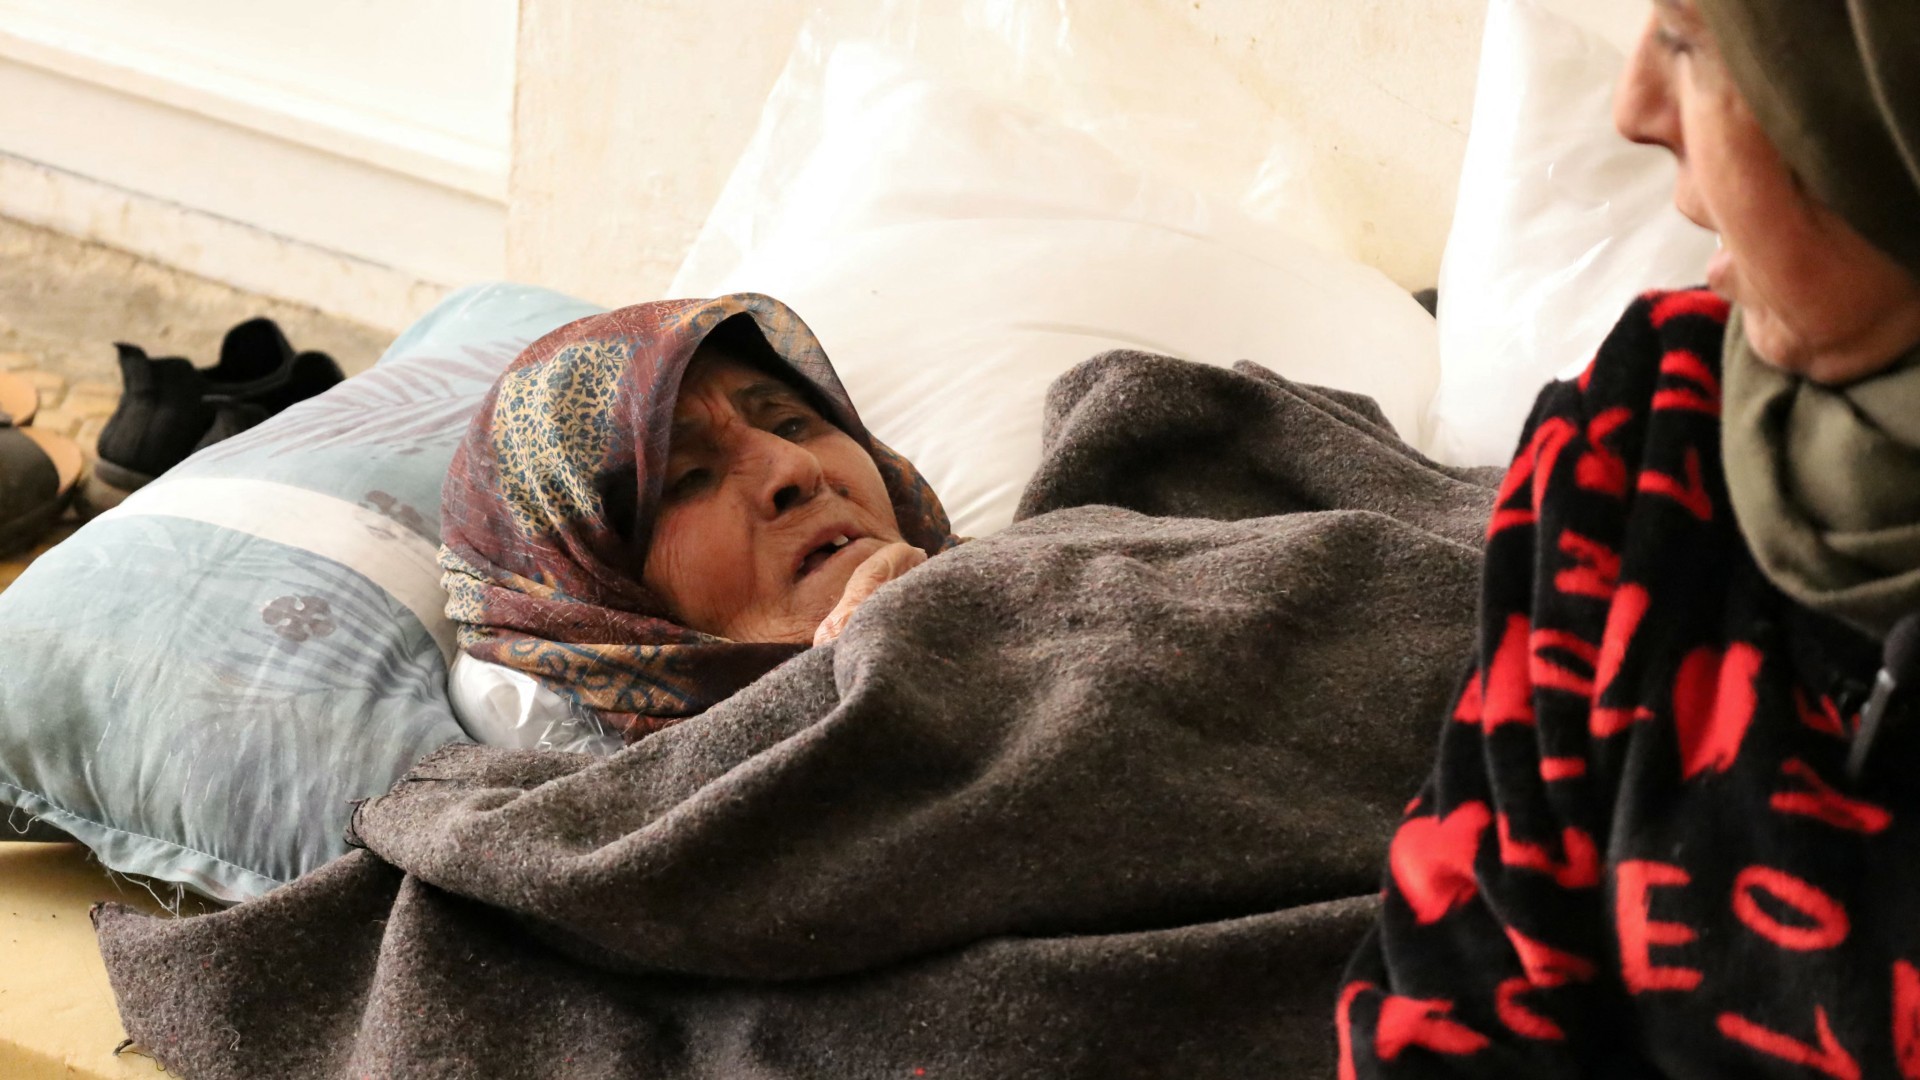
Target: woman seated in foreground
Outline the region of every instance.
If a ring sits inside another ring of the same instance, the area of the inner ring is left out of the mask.
[[[1920,5],[1910,0],[1662,0],[1617,98],[1616,121],[1627,138],[1668,148],[1681,162],[1678,208],[1722,237],[1708,292],[1648,296],[1633,308],[1583,377],[1545,390],[1492,519],[1482,606],[1481,657],[1441,739],[1438,766],[1392,842],[1383,914],[1337,997],[1341,1076],[1920,1076],[1920,812],[1913,780],[1917,704],[1910,657],[1920,604]],[[1883,640],[1891,669],[1875,692]]]
[[[539,339],[518,358],[489,394],[450,466],[443,504],[443,581],[467,656],[531,675],[550,691],[632,740],[710,707],[808,646],[833,639],[859,604],[877,588],[956,543],[938,499],[911,465],[868,435],[818,342],[791,309],[765,296],[742,294],[715,299],[648,303],[580,320]]]

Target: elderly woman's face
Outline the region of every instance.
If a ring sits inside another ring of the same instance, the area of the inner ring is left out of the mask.
[[[702,355],[686,370],[676,404],[668,465],[642,579],[685,626],[736,641],[812,643],[815,630],[840,598],[850,576],[866,557],[902,536],[877,465],[858,443],[824,418],[792,386],[745,363],[721,355]]]
[[[1692,0],[1657,0],[1655,14],[1616,96],[1615,122],[1626,137],[1672,150],[1681,165],[1675,203],[1688,218],[1720,235],[1722,249],[1709,268],[1709,285],[1743,309],[1747,335],[1757,354],[1779,366],[1829,384],[1849,382],[1888,366],[1920,340],[1920,282],[1807,192],[1760,126],[1738,90]]]

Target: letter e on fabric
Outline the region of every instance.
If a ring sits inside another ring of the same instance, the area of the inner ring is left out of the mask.
[[[1651,919],[1652,889],[1689,885],[1691,876],[1680,866],[1650,861],[1632,860],[1619,863],[1615,870],[1617,936],[1621,952],[1622,978],[1629,992],[1636,994],[1655,991],[1694,991],[1704,977],[1698,969],[1654,964],[1650,951],[1657,946],[1669,947],[1688,944],[1698,937],[1692,927],[1676,922]]]

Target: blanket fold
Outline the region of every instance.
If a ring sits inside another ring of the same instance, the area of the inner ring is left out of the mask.
[[[1340,969],[1372,918],[1384,844],[1428,766],[1436,730],[1469,656],[1490,474],[1443,471],[1402,446],[1368,403],[1299,387],[1256,367],[1227,372],[1140,354],[1108,354],[1075,369],[1050,396],[1045,457],[1015,526],[939,557],[873,596],[834,645],[808,651],[704,714],[603,759],[457,745],[434,753],[353,819],[359,851],[258,901],[196,920],[153,920],[110,905],[96,915],[104,955],[129,1035],[185,1077],[306,1076],[994,1077],[1327,1075],[1333,1059],[1331,1000]]]

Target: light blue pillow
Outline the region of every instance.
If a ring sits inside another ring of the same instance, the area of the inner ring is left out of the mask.
[[[487,284],[454,293],[395,341],[375,368],[245,434],[201,452],[40,558],[0,598],[0,808],[16,831],[35,818],[90,846],[109,868],[183,884],[220,900],[248,899],[340,855],[351,801],[382,793],[421,755],[464,736],[448,705],[444,684],[453,642],[436,565],[442,476],[476,406],[498,374],[531,340],[601,309],[547,290]]]

